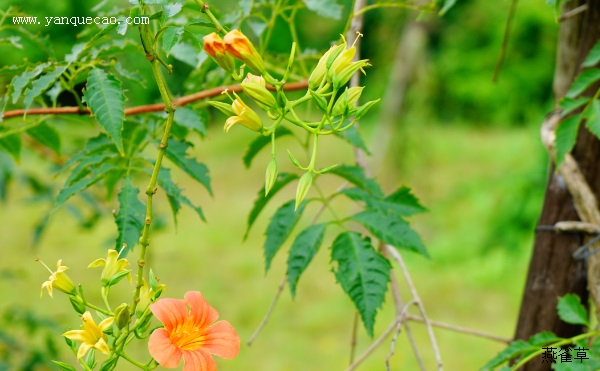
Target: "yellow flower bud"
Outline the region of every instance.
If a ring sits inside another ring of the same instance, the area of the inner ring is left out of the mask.
[[[265,196],[267,196],[269,192],[272,188],[276,181],[278,173],[277,164],[275,158],[271,158],[271,159],[268,166],[267,167],[265,177]]]
[[[129,262],[125,259],[119,259],[119,252],[112,249],[108,251],[107,259],[98,259],[91,263],[88,268],[103,266],[103,270],[101,274],[101,280],[103,287],[107,287],[115,285],[123,278],[127,276],[129,281],[131,282],[131,276],[130,271],[125,268],[129,266]]]
[[[341,53],[334,61],[331,65],[330,69],[330,73],[334,73],[339,72],[348,66],[352,61],[356,53],[356,47],[352,46]]]
[[[304,199],[310,188],[312,184],[313,177],[312,173],[308,172],[307,171],[300,179],[297,188],[296,192],[296,196],[295,211]]]
[[[362,60],[353,62],[348,65],[343,69],[338,72],[333,72],[333,81],[334,89],[338,89],[345,85],[356,72],[360,70],[364,73],[363,67],[371,66],[366,60]]]
[[[319,60],[316,67],[312,72],[309,78],[309,89],[313,90],[317,89],[321,84],[326,76],[327,70],[327,62],[330,56],[336,47],[332,46]]]
[[[234,112],[232,109],[230,104],[225,103],[217,101],[208,101],[208,103],[212,106],[216,108],[223,113],[228,116],[232,116],[236,114]]]
[[[248,74],[244,81],[240,84],[245,94],[255,101],[260,107],[266,110],[269,110],[277,106],[277,102],[273,96],[266,88],[266,84],[264,78],[248,73]]]
[[[247,37],[243,33],[236,29],[234,29],[227,33],[224,38],[226,49],[226,51],[247,65],[251,69],[260,74],[267,73],[261,56]]]
[[[46,281],[42,284],[40,297],[42,296],[44,288],[46,288],[50,296],[53,297],[53,288],[70,295],[76,295],[76,290],[75,286],[73,282],[68,275],[64,272],[70,268],[61,265],[62,260],[57,261],[57,270],[53,273],[46,265],[46,267],[51,273],[48,281]]]
[[[232,56],[227,53],[226,50],[225,42],[221,39],[219,35],[214,32],[210,34],[203,37],[204,44],[204,48],[205,52],[213,58],[217,63],[221,67],[228,72],[233,70],[235,66]]]
[[[261,132],[263,128],[262,122],[260,118],[256,113],[256,112],[249,107],[234,93],[236,98],[232,104],[232,109],[236,115],[229,118],[227,120],[224,127],[225,132],[228,132],[231,127],[236,124],[240,124],[252,130],[257,132]]]

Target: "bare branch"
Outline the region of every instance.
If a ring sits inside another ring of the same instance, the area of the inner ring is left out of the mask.
[[[395,329],[399,322],[397,318],[396,318],[378,339],[376,339],[362,355],[352,364],[347,368],[347,371],[351,371],[356,369],[371,353],[379,347],[392,332]]]
[[[514,340],[509,338],[502,337],[495,335],[476,330],[469,329],[462,327],[448,324],[432,320],[428,320],[431,326],[456,332],[475,336],[480,337],[499,342],[508,344]],[[425,320],[421,317],[408,314],[406,317],[407,320],[413,321],[421,323],[425,323]]]
[[[588,10],[588,4],[584,4],[582,5],[562,14],[558,19],[559,22],[562,22],[576,15],[586,11]]]
[[[285,275],[279,285],[278,289],[274,298],[266,314],[258,327],[246,343],[250,347],[255,339],[259,334],[268,321],[285,286],[287,279],[287,275]]]

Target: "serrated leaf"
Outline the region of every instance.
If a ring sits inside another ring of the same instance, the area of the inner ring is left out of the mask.
[[[143,76],[136,71],[130,71],[124,68],[120,62],[116,62],[118,63],[115,63],[115,70],[118,74],[120,76],[133,82],[135,82],[141,86],[141,87],[146,88],[146,82]]]
[[[24,88],[29,84],[31,80],[35,78],[43,72],[47,67],[51,65],[50,63],[43,63],[35,66],[32,70],[28,70],[19,75],[13,77],[11,81],[11,85],[13,89],[12,94],[12,103],[15,104],[21,95]],[[8,101],[8,98],[5,100]]]
[[[16,161],[19,161],[22,145],[21,137],[18,133],[4,137],[0,138],[0,148],[4,148]],[[0,134],[2,133],[0,130]]]
[[[482,367],[480,371],[492,371],[497,367],[518,356],[522,354],[531,350],[539,350],[539,346],[534,346],[522,340],[518,340],[509,344],[506,349],[505,349],[500,352],[491,360],[484,366]]]
[[[415,196],[410,193],[410,189],[407,187],[403,187],[387,197],[383,198],[374,196],[360,188],[355,188],[343,189],[341,193],[353,200],[364,202],[369,209],[373,209],[383,213],[391,212],[396,213],[401,216],[409,216],[427,211],[427,209],[423,207]]]
[[[369,336],[373,337],[373,328],[377,311],[382,305],[390,278],[391,265],[387,259],[374,250],[369,238],[361,238],[361,234],[354,232],[344,232],[337,236],[332,246],[331,257],[338,265],[334,272],[337,280],[353,302],[359,313]]]
[[[566,116],[578,108],[586,104],[590,101],[591,98],[587,97],[581,97],[573,99],[572,98],[564,97],[560,102],[559,106],[562,108],[562,112],[560,113],[564,116],[562,117]]]
[[[92,169],[89,175],[78,180],[69,185],[67,185],[61,189],[57,197],[55,205],[53,211],[60,207],[66,201],[71,197],[76,194],[86,189],[92,185],[97,182],[108,172],[117,169],[116,166],[110,163],[105,163],[100,166]]]
[[[367,178],[362,168],[358,166],[340,165],[330,171],[331,174],[337,175],[345,179],[351,183],[368,192],[376,196],[383,197],[383,192],[379,184],[375,180],[371,178]]]
[[[77,163],[81,162],[84,157],[104,152],[110,152],[116,154],[114,145],[110,139],[104,134],[101,134],[96,137],[90,138],[87,142],[85,146],[82,150],[71,157],[65,164],[61,171],[69,168]]]
[[[185,127],[198,133],[203,137],[205,137],[207,133],[206,130],[209,121],[208,117],[208,113],[205,109],[197,110],[187,107],[179,107],[175,112],[174,117],[174,121],[178,124]]]
[[[581,114],[577,114],[566,119],[560,122],[556,130],[556,166],[559,167],[563,161],[567,153],[571,152],[575,145],[578,131],[582,116]]]
[[[254,158],[260,150],[271,143],[271,136],[260,136],[253,140],[250,144],[243,158],[243,162],[246,168],[249,168]],[[276,138],[292,134],[292,132],[284,127],[279,127],[276,132]]]
[[[600,100],[594,100],[589,107],[586,113],[586,128],[593,134],[600,139]]]
[[[582,64],[582,67],[593,67],[600,63],[600,42],[599,40],[589,52],[586,58]]]
[[[36,140],[45,146],[53,150],[56,154],[60,155],[61,149],[61,142],[59,133],[55,129],[44,122],[43,122],[38,125],[27,130],[27,133]]]
[[[300,218],[307,202],[303,202],[295,212],[295,200],[292,200],[281,206],[273,215],[265,233],[266,237],[264,246],[265,264],[265,270],[268,271],[270,267],[272,260],[287,238]]]
[[[194,209],[201,219],[202,221],[206,222],[206,220],[202,210],[199,206],[195,206],[182,192],[178,185],[172,180],[171,176],[170,169],[166,168],[161,168],[158,177],[159,184],[167,194],[167,197],[172,210],[175,225],[177,225],[177,215],[182,203]]]
[[[172,17],[180,12],[183,6],[183,4],[179,3],[173,3],[171,4],[167,4],[163,5],[164,11],[165,9],[165,14],[167,18],[171,18]]]
[[[111,138],[115,143],[120,153],[123,153],[123,146],[121,132],[123,128],[124,116],[124,104],[125,98],[121,88],[121,83],[111,74],[106,74],[102,69],[96,68],[89,72],[87,83],[87,89],[84,94],[84,98],[90,109],[102,127],[107,131]]]
[[[323,240],[327,224],[323,223],[310,226],[298,234],[291,247],[289,252],[287,264],[287,276],[292,297],[295,297],[297,283],[300,277],[315,256]]]
[[[367,210],[351,217],[351,219],[358,221],[376,237],[382,241],[397,248],[403,248],[420,254],[428,258],[429,256],[420,237],[400,215],[393,213],[383,213],[376,210]]]
[[[88,49],[91,45],[93,43],[97,40],[106,35],[113,30],[117,28],[118,24],[119,23],[111,23],[102,29],[91,38],[85,45],[84,49]]]
[[[254,203],[253,207],[248,216],[247,224],[247,228],[244,236],[244,240],[246,239],[251,228],[260,213],[269,201],[273,198],[275,194],[292,181],[298,178],[297,174],[281,173],[280,172],[275,183],[266,197],[265,192],[264,185],[259,191],[256,199]]]
[[[203,163],[199,163],[195,158],[188,158],[186,154],[187,149],[191,146],[186,142],[182,142],[173,139],[171,139],[165,152],[166,156],[177,166],[205,187],[211,196],[213,195],[210,183],[209,170]]]
[[[53,71],[46,74],[33,82],[31,88],[26,90],[24,94],[25,98],[24,99],[25,113],[29,109],[35,98],[40,95],[53,85],[54,83],[66,69],[68,67],[66,66],[59,66]]]
[[[316,13],[321,16],[326,18],[330,18],[338,20],[341,18],[343,6],[337,4],[335,0],[302,0],[308,9]]]
[[[575,98],[578,96],[590,86],[597,81],[600,80],[600,69],[589,69],[582,72],[578,75],[568,91],[565,96],[571,98]]]
[[[145,205],[138,199],[139,189],[132,186],[128,179],[118,196],[118,201],[120,206],[117,214],[115,214],[115,222],[117,226],[118,234],[115,245],[115,249],[120,252],[126,243],[125,251],[121,253],[124,257],[138,243],[144,223]]]
[[[162,34],[162,47],[164,52],[168,55],[173,47],[179,40],[179,38],[184,31],[183,27],[168,26]]]
[[[69,364],[62,362],[52,360],[52,361],[60,370],[67,371],[76,371],[76,368],[72,366]]]
[[[355,147],[362,149],[366,154],[371,155],[371,153],[366,145],[363,140],[357,127],[355,126],[350,126],[347,130],[340,132],[335,132],[336,135],[342,138]]]
[[[558,337],[555,334],[549,331],[544,331],[531,336],[530,338],[527,342],[533,346],[535,346],[540,347],[549,344],[563,339]]]
[[[588,315],[586,308],[581,304],[580,299],[577,295],[573,294],[568,294],[558,299],[557,308],[558,314],[561,320],[570,324],[577,324],[582,325],[589,326],[589,322]]]

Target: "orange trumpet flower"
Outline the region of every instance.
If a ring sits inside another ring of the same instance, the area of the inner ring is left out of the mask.
[[[185,300],[171,299],[161,299],[150,306],[151,312],[163,323],[164,327],[156,330],[150,336],[148,347],[151,356],[162,366],[168,368],[176,368],[183,357],[184,361],[184,371],[215,371],[217,367],[212,355],[216,355],[226,359],[234,359],[239,352],[240,340],[236,332],[228,321],[220,321],[213,324],[218,318],[218,312],[210,306],[198,291],[189,291],[184,296]]]

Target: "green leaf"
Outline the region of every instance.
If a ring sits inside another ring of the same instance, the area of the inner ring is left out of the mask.
[[[484,366],[482,367],[480,371],[492,371],[497,367],[518,356],[526,352],[533,350],[539,350],[539,346],[534,346],[522,340],[518,340],[509,344],[506,349],[505,349],[500,352],[491,360]]]
[[[563,339],[558,337],[553,333],[548,331],[544,331],[531,336],[531,338],[527,342],[533,346],[535,346],[540,347]]]
[[[244,236],[244,240],[246,239],[251,228],[260,213],[269,201],[273,198],[275,194],[292,181],[298,178],[297,174],[281,173],[280,172],[275,183],[266,197],[265,192],[264,185],[259,191],[256,199],[254,203],[253,207],[248,216],[247,224],[247,228]]]
[[[24,101],[25,109],[25,113],[29,109],[35,98],[44,92],[54,84],[54,83],[66,69],[68,67],[66,66],[59,66],[53,71],[46,74],[33,82],[31,88],[26,90],[24,94],[25,96]]]
[[[21,74],[14,77],[13,78],[10,85],[13,87],[12,98],[12,103],[15,104],[21,95],[24,88],[29,84],[31,80],[35,78],[43,72],[47,67],[51,65],[50,63],[44,63],[36,65],[32,70],[28,70]]]
[[[76,368],[72,366],[69,364],[62,362],[52,360],[52,361],[60,370],[67,371],[76,371]]]
[[[253,140],[250,144],[243,158],[243,162],[246,168],[249,168],[254,158],[260,150],[271,143],[271,136],[260,136]],[[276,138],[292,134],[292,132],[284,127],[279,127],[276,132]]]
[[[350,126],[347,130],[340,132],[335,132],[336,135],[342,138],[355,147],[362,149],[365,153],[369,155],[371,154],[363,140],[357,127],[355,126]]]
[[[114,66],[115,68],[115,72],[120,76],[128,80],[136,83],[140,85],[141,87],[146,88],[146,81],[142,75],[137,72],[139,71],[131,71],[124,68],[120,62],[116,62]]]
[[[582,67],[593,67],[600,63],[600,41],[598,41],[590,51],[588,55],[582,64]]]
[[[297,283],[301,275],[308,266],[316,254],[323,240],[327,224],[323,223],[310,226],[298,234],[290,249],[287,264],[287,275],[292,297],[295,297]]]
[[[1,138],[0,139],[0,148],[4,148],[16,161],[19,161],[22,146],[21,137],[19,134],[14,134]],[[2,132],[0,130],[0,135]]]
[[[321,16],[326,18],[330,18],[338,20],[341,18],[343,6],[337,4],[335,0],[302,0],[308,9],[316,13]]]
[[[117,169],[117,167],[110,163],[103,163],[101,166],[93,168],[88,176],[82,178],[76,181],[71,184],[65,185],[60,191],[57,197],[55,205],[53,211],[60,207],[66,201],[71,197],[76,194],[88,188],[95,183],[102,179],[103,176],[110,171]]]
[[[282,205],[273,215],[265,232],[266,237],[264,246],[265,264],[265,270],[268,271],[270,267],[272,260],[287,238],[300,218],[307,203],[303,202],[295,212],[295,199]]]
[[[374,250],[369,238],[362,238],[358,232],[344,232],[337,236],[332,246],[332,261],[339,263],[334,272],[337,280],[353,302],[359,313],[369,336],[373,337],[373,328],[377,311],[382,306],[390,277],[391,265],[387,259]]]
[[[559,106],[562,108],[562,113],[563,117],[567,116],[567,115],[583,105],[587,104],[591,99],[592,98],[586,97],[581,97],[573,99],[572,98],[564,97],[560,102]]]
[[[44,122],[32,128],[27,130],[27,133],[36,140],[45,146],[53,150],[56,154],[60,155],[61,149],[61,142],[59,133],[55,129]]]
[[[383,197],[383,192],[379,184],[375,180],[371,178],[367,178],[362,168],[358,166],[340,165],[330,171],[330,173],[341,177],[353,184],[375,196]]]
[[[120,153],[123,153],[123,145],[121,135],[124,119],[124,104],[125,98],[121,88],[121,83],[111,74],[106,74],[102,69],[96,68],[89,72],[87,83],[87,89],[84,94],[84,98],[88,105],[91,111],[96,117],[101,126],[106,130],[116,145]]]
[[[106,35],[113,30],[117,28],[118,24],[119,23],[111,23],[102,29],[89,40],[85,46],[84,49],[88,49],[91,45],[93,43],[97,40]]]
[[[578,324],[582,325],[589,326],[589,322],[588,315],[586,308],[581,304],[580,299],[577,295],[573,294],[568,294],[558,299],[557,309],[559,317],[561,318],[561,320],[570,324]]]
[[[162,34],[162,47],[164,52],[168,56],[170,52],[174,45],[178,42],[180,37],[184,30],[183,27],[168,26]]]
[[[199,163],[195,158],[190,158],[186,156],[186,151],[191,145],[186,142],[182,142],[173,139],[171,139],[165,152],[166,156],[177,166],[205,187],[211,196],[213,195],[210,183],[209,170],[203,163]]]
[[[412,229],[408,223],[397,214],[393,213],[384,213],[374,210],[368,210],[350,217],[354,220],[358,221],[376,237],[384,242],[397,248],[403,248],[420,254],[426,257],[430,257],[427,252],[419,235]]]
[[[565,96],[571,98],[576,98],[591,85],[600,79],[600,69],[589,69],[584,71],[578,75],[568,91]]]
[[[439,11],[439,15],[442,16],[456,4],[457,0],[443,0],[443,4],[441,10]]]
[[[589,107],[586,113],[586,128],[593,134],[600,139],[600,100],[594,100]]]
[[[202,221],[207,222],[201,208],[193,205],[191,201],[184,195],[178,185],[171,179],[171,170],[167,168],[161,168],[158,177],[158,182],[165,192],[166,192],[168,200],[172,210],[175,225],[177,225],[177,215],[182,203],[189,206],[197,212]]]
[[[567,153],[571,152],[575,145],[578,131],[582,116],[581,114],[577,114],[566,119],[560,122],[556,130],[556,166],[558,167],[563,161]]]
[[[391,209],[399,214],[408,216],[429,211],[425,207],[421,205],[417,197],[412,194],[410,188],[404,186],[385,198],[385,201],[396,205],[396,208],[392,207]]]
[[[123,256],[133,249],[139,240],[144,223],[145,206],[138,198],[139,188],[131,186],[129,178],[118,196],[118,200],[120,207],[118,212],[114,217],[117,225],[118,235],[115,245],[115,249],[120,252],[124,248]]]
[[[205,110],[195,110],[191,108],[187,107],[179,107],[175,112],[174,117],[174,121],[178,124],[185,127],[198,133],[203,137],[205,137],[207,133],[206,130],[209,119],[208,118],[208,112]]]

